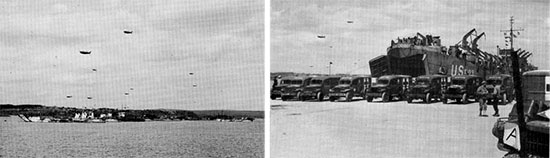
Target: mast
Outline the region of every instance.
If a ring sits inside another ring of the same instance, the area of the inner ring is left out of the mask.
[[[513,33],[516,32],[517,32],[519,36],[519,31],[524,31],[524,29],[515,29],[513,28],[514,20],[513,16],[511,16],[510,19],[510,29],[508,30],[502,30],[499,32],[505,32],[506,35],[506,32],[509,32],[509,36],[505,36],[505,38],[510,38],[510,50],[513,51],[514,51],[513,44],[513,40],[516,36],[517,38],[516,34]]]
[[[517,52],[514,48],[514,38],[518,38],[517,37],[520,33],[518,32],[523,31],[525,30],[521,28],[517,29],[514,28],[514,18],[515,17],[511,16],[509,22],[510,20],[510,28],[505,30],[500,30],[500,32],[504,32],[506,45],[507,47],[508,45],[511,47],[507,48],[501,49],[497,47],[497,55],[504,58],[505,60],[505,65],[511,64],[513,59],[512,56],[512,52],[520,53],[518,49]],[[520,62],[520,73],[522,72],[524,68],[523,69],[522,63],[524,63],[523,58],[519,57],[520,58],[516,60],[522,60],[522,61],[517,61]],[[509,67],[505,67],[504,70],[507,73],[513,74],[513,69]],[[517,54],[520,55],[522,54]]]

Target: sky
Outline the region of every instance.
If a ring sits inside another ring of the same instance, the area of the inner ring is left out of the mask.
[[[501,48],[505,47],[504,33],[499,31],[510,29],[509,19],[513,15],[515,20],[514,28],[520,28],[524,29],[514,40],[514,49],[521,48],[534,54],[528,60],[540,69],[550,69],[550,55],[548,51],[550,47],[550,1],[542,0],[528,0],[524,1],[502,0],[419,0],[412,1],[398,0],[344,0],[340,1],[318,0],[273,0],[271,4],[271,63],[270,72],[288,72],[329,73],[329,62],[333,62],[330,70],[335,73],[370,74],[368,61],[380,55],[385,55],[391,40],[395,40],[399,37],[412,37],[418,32],[424,35],[429,34],[441,37],[442,45],[448,47],[459,42],[466,33],[475,28],[478,34],[485,32],[486,36],[481,38],[478,42],[480,49],[489,53],[496,54],[498,44]],[[322,34],[325,38],[316,38]]]
[[[232,110],[263,110],[264,79],[263,49],[264,29],[264,1],[252,0],[166,0],[158,1],[98,0],[91,1],[83,0],[9,0],[0,2],[0,40],[0,104],[41,104],[49,106],[56,106],[98,108],[119,108],[126,106],[132,109],[176,109],[199,110],[223,109]],[[79,54],[81,50],[92,51],[89,55]],[[124,34],[123,30],[132,30],[134,34]]]

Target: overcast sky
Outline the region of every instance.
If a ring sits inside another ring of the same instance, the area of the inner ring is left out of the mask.
[[[90,1],[11,0],[0,2],[0,61],[0,103],[20,104],[24,103],[95,108],[104,107],[120,107],[125,104],[134,109],[157,108],[190,109],[194,110],[203,109],[263,110],[263,24],[264,14],[263,0],[173,0],[151,1],[147,0],[133,1],[116,0]],[[79,50],[89,50],[93,52],[89,55],[80,55]],[[124,29],[135,31],[131,35],[123,34]],[[67,95],[74,96],[68,100]],[[88,95],[94,99],[87,99]]]
[[[442,44],[447,47],[456,44],[469,31],[475,27],[479,35],[483,31],[487,35],[478,41],[481,49],[487,52],[496,54],[496,45],[505,46],[504,35],[500,30],[509,29],[509,16],[515,16],[515,27],[525,29],[514,41],[514,48],[521,48],[534,54],[528,59],[540,69],[550,69],[549,39],[550,35],[550,2],[545,0],[514,1],[510,0],[420,0],[411,1],[399,0],[359,0],[355,1],[345,0],[340,1],[318,0],[273,0],[271,5],[272,9],[271,44],[271,72],[299,72],[328,73],[328,63],[333,62],[332,73],[351,73],[370,74],[368,61],[380,55],[385,55],[391,40],[395,40],[399,37],[412,37],[418,32],[425,35],[429,34],[441,36]],[[326,35],[324,39],[317,38],[318,35]]]

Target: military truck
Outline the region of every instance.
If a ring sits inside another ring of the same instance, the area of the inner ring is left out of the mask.
[[[369,102],[373,101],[373,99],[382,97],[382,102],[387,102],[392,100],[396,97],[400,100],[404,100],[406,97],[406,92],[408,91],[408,87],[411,79],[411,77],[407,75],[386,75],[378,78],[376,83],[371,87],[367,90],[366,99]]]
[[[522,92],[524,96],[522,101],[524,106],[523,106],[525,125],[525,129],[518,128],[518,114],[516,110],[516,103],[514,106],[508,117],[499,118],[494,125],[492,132],[493,135],[498,138],[497,148],[500,150],[509,152],[503,157],[507,158],[516,157],[520,157],[519,150],[522,150],[529,157],[549,157],[549,142],[550,122],[549,118],[550,114],[550,70],[537,70],[524,73],[522,80]]]
[[[442,90],[444,89],[447,82],[448,76],[440,75],[422,75],[424,76],[420,76],[413,78],[413,82],[410,86],[409,90],[407,93],[407,102],[410,103],[415,99],[421,99],[425,102],[427,103],[431,103],[433,99],[438,100],[442,100]]]
[[[342,97],[344,97],[346,102],[347,101],[351,101],[354,97],[361,97],[365,98],[366,90],[370,87],[371,83],[371,77],[369,76],[351,76],[346,77],[342,77],[339,82],[338,85],[333,88],[329,90],[328,96],[330,101],[335,101]]]
[[[458,75],[460,76],[455,76],[451,77],[450,81],[450,85],[443,91],[443,100],[442,100],[444,104],[447,104],[449,99],[456,100],[457,102],[461,102],[465,104],[469,103],[469,99],[476,99],[476,94],[477,88],[481,85],[483,81],[482,77],[477,76],[473,75]]]
[[[312,78],[310,84],[305,87],[302,94],[301,99],[304,100],[315,98],[319,101],[323,101],[326,95],[329,94],[329,90],[337,85],[341,77],[337,76],[322,76],[320,77],[316,77]]]
[[[496,101],[502,104],[506,104],[512,101],[514,97],[514,93],[513,82],[512,76],[505,74],[501,74],[499,75],[488,76],[486,80],[487,84],[486,86],[488,91],[489,91],[489,94],[493,94],[494,88],[493,84],[494,85],[499,85],[500,87],[500,92],[497,96],[495,99],[494,95],[488,95],[486,99],[493,102]]]
[[[291,77],[282,77],[280,83],[272,87],[270,97],[273,101],[274,100],[281,97],[281,89],[285,87],[289,84],[290,84],[292,78],[294,78],[293,76]]]
[[[290,78],[290,83],[285,87],[281,89],[281,99],[284,101],[286,101],[290,99],[296,99],[301,100],[301,97],[303,90],[304,87],[309,84],[312,78],[313,77],[305,76],[296,76],[298,77],[294,77]]]

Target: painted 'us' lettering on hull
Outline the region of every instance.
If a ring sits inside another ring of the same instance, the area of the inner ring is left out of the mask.
[[[451,76],[462,75],[475,75],[475,71],[470,69],[466,69],[463,65],[451,65]]]

